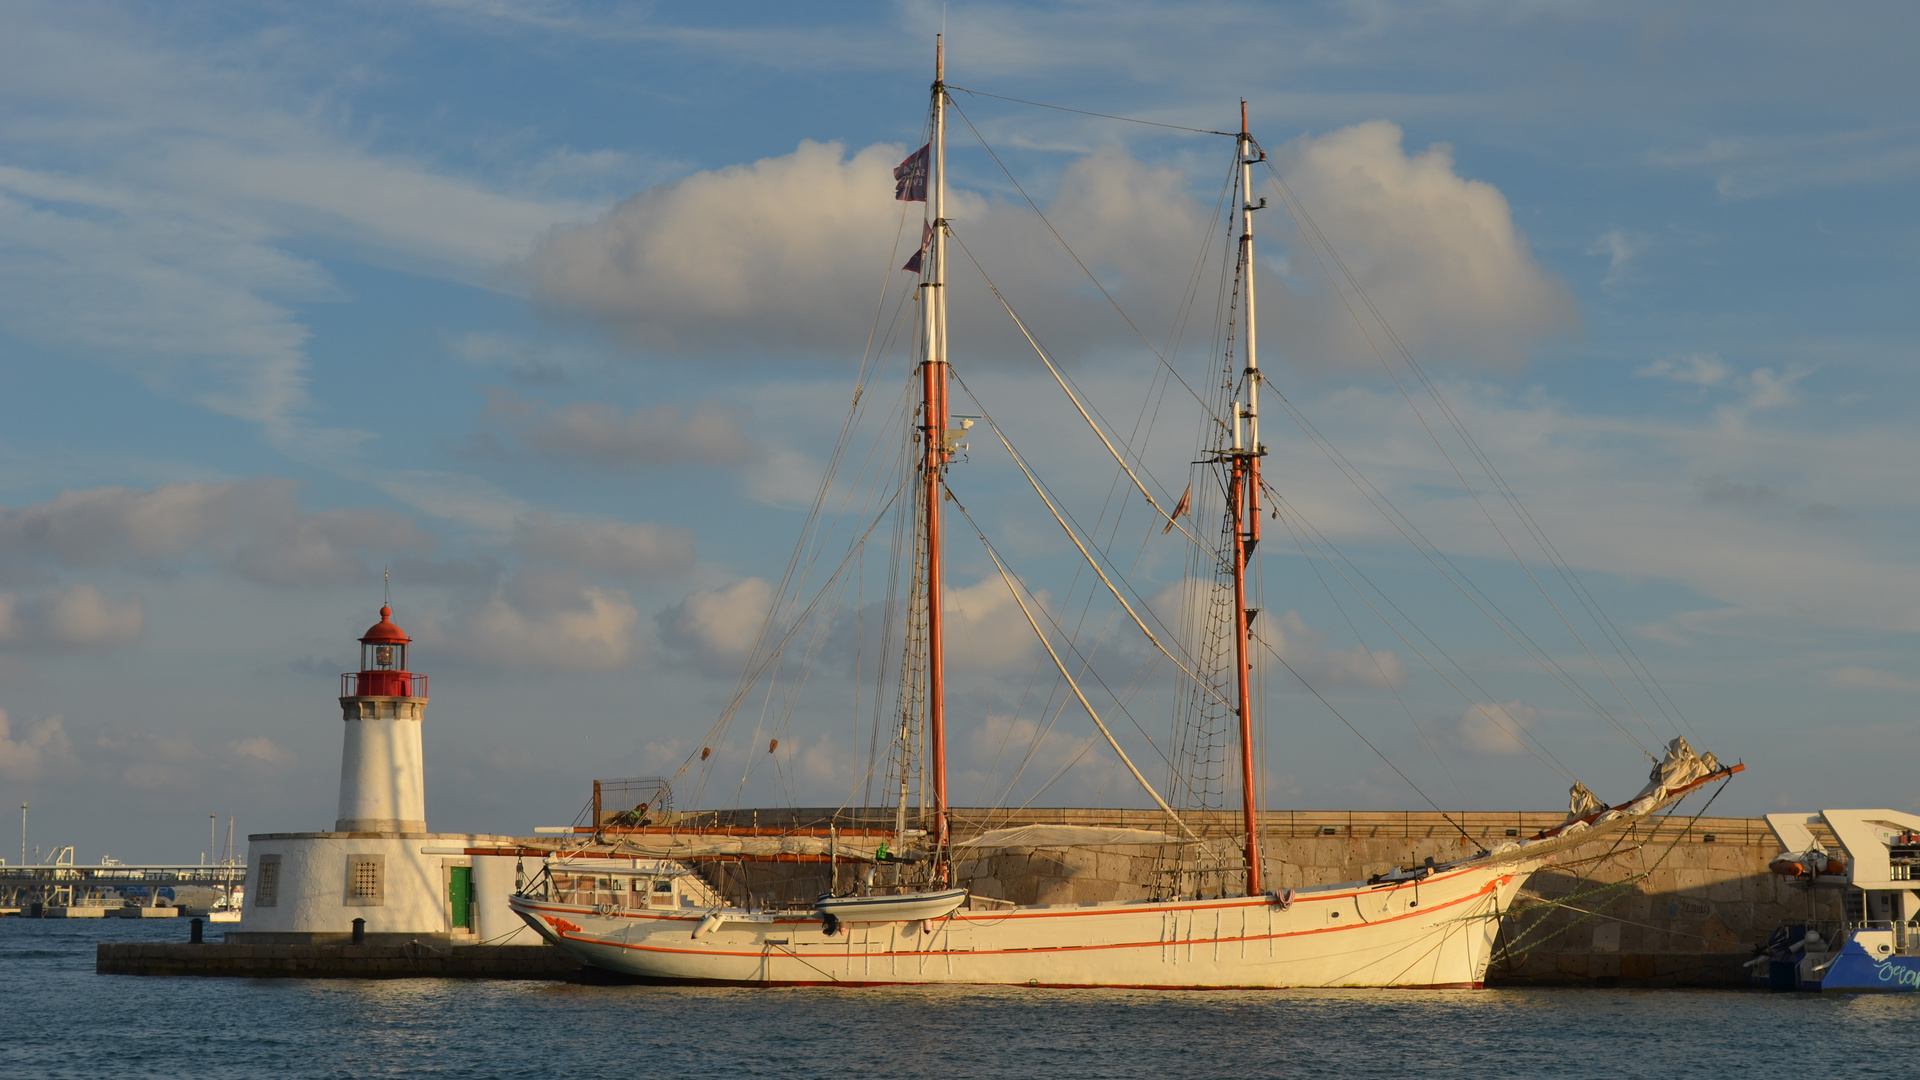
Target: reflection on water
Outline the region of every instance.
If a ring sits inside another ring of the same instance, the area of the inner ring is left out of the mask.
[[[185,921],[125,922],[0,919],[0,969],[7,977],[6,1023],[0,1026],[0,1077],[100,1077],[103,1073],[207,1077],[371,1077],[420,1075],[510,1078],[812,1076],[1018,1078],[1245,1076],[1326,1077],[1628,1077],[1909,1075],[1920,997],[1612,990],[1176,992],[939,988],[858,991],[697,989],[433,980],[321,981],[118,977],[92,974],[94,943],[105,940],[187,940]]]

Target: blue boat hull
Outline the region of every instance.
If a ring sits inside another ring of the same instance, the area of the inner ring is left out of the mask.
[[[1920,956],[1890,955],[1877,957],[1864,948],[1857,938],[1850,938],[1838,956],[1816,982],[1802,982],[1803,988],[1832,992],[1920,992]]]

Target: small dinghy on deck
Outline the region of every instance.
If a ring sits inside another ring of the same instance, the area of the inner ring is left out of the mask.
[[[906,893],[894,895],[849,896],[822,896],[815,902],[814,909],[820,915],[829,935],[841,924],[875,923],[932,920],[947,917],[967,900],[969,890],[963,886],[939,891]]]

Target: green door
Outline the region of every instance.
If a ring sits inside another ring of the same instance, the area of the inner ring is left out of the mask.
[[[473,925],[472,910],[473,905],[472,868],[467,866],[450,867],[449,894],[450,923],[453,928],[471,930]]]

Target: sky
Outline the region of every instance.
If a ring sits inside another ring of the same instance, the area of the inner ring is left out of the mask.
[[[1920,701],[1920,423],[1915,13],[1910,5],[1596,2],[659,5],[529,0],[153,4],[18,0],[0,14],[0,803],[28,803],[27,852],[72,844],[80,862],[205,858],[209,814],[249,832],[327,829],[337,813],[339,678],[382,602],[383,576],[430,685],[427,814],[435,830],[519,833],[571,821],[596,778],[671,774],[705,744],[719,751],[678,789],[681,807],[858,803],[867,787],[890,525],[824,599],[803,686],[798,656],[712,736],[802,530],[869,352],[878,364],[834,506],[853,507],[899,446],[863,463],[908,382],[898,311],[920,208],[893,201],[891,167],[924,139],[934,35],[945,27],[956,112],[949,140],[954,254],[952,356],[972,413],[993,417],[1153,610],[1177,624],[1188,551],[1162,534],[981,282],[990,277],[1166,498],[1186,484],[1204,416],[1158,358],[1204,389],[1221,362],[1212,324],[1229,139],[1243,98],[1261,146],[1261,366],[1310,428],[1265,404],[1266,474],[1334,562],[1269,520],[1259,579],[1263,637],[1314,689],[1263,665],[1265,804],[1280,809],[1556,809],[1571,778],[1625,799],[1673,733],[1748,768],[1713,804],[1714,815],[1859,804],[1920,810],[1905,769]],[[954,802],[964,805],[1147,805],[1062,687],[969,525],[954,519]],[[1179,682],[1097,586],[997,440],[978,427],[949,484],[1049,620],[1071,626],[1117,737],[1163,783]],[[1420,530],[1416,546],[1334,466],[1328,447]],[[1476,446],[1551,543],[1551,559],[1475,461]],[[860,513],[849,510],[818,548],[837,564]]]

